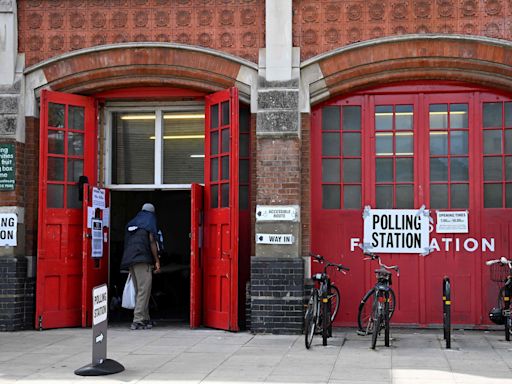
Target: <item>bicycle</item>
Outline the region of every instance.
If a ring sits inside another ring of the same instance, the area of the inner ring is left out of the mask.
[[[314,274],[312,280],[318,283],[318,287],[313,287],[311,293],[305,315],[305,345],[308,350],[311,346],[314,334],[318,333],[322,333],[322,345],[327,346],[327,338],[332,336],[332,323],[338,312],[340,304],[340,293],[338,288],[331,281],[327,271],[328,267],[336,267],[337,270],[344,273],[350,269],[340,264],[331,263],[325,260],[323,256],[315,254],[310,254],[314,262],[318,262],[324,264],[323,272]]]
[[[396,307],[396,295],[391,287],[392,283],[391,272],[388,270],[395,270],[398,278],[399,274],[399,266],[388,266],[382,263],[380,256],[369,252],[364,252],[367,257],[363,260],[378,260],[380,268],[375,270],[377,281],[375,285],[364,295],[359,305],[358,312],[358,335],[365,335],[372,334],[372,339],[371,348],[375,349],[377,338],[383,328],[385,331],[385,346],[389,348],[390,321]]]
[[[512,334],[511,302],[512,292],[512,260],[507,260],[504,256],[499,259],[486,261],[486,265],[491,266],[491,280],[498,283],[506,283],[499,289],[497,301],[498,307],[492,308],[489,314],[490,320],[496,324],[501,325],[505,325],[505,339],[509,342]]]

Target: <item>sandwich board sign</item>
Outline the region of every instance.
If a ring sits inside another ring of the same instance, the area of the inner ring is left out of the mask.
[[[107,338],[108,316],[108,289],[106,284],[94,287],[92,291],[93,295],[93,302],[92,337],[92,363],[76,370],[75,374],[82,376],[95,376],[106,375],[120,372],[124,370],[123,366],[115,360],[107,359]]]

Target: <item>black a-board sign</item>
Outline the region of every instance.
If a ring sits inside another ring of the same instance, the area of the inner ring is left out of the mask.
[[[114,360],[106,358],[107,354],[107,338],[108,316],[108,289],[106,284],[104,284],[93,288],[92,339],[92,363],[75,370],[75,375],[86,376],[98,376],[112,374],[120,372],[124,370],[124,366]]]

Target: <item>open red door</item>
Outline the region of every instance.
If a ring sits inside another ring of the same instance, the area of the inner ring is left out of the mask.
[[[110,226],[110,190],[88,185],[84,185],[83,194],[83,243],[82,276],[82,327],[91,326],[92,314],[92,289],[96,286],[108,283],[108,279]]]
[[[41,91],[40,132],[39,193],[37,281],[36,286],[36,329],[80,326],[82,314],[82,236],[83,215],[82,202],[79,198],[79,176],[86,176],[90,183],[95,183],[96,137],[97,126],[96,119],[96,106],[93,98],[47,91]]]
[[[191,279],[190,302],[190,328],[196,328],[201,325],[202,315],[202,298],[201,294],[202,283],[201,258],[203,221],[203,186],[196,184],[192,184],[191,193]]]
[[[239,142],[238,91],[235,87],[206,97],[205,114],[205,170],[204,207],[203,278],[203,324],[209,327],[237,331],[238,327],[238,256],[239,170]]]

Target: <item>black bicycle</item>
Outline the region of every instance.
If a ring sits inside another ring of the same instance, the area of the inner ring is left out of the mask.
[[[328,337],[332,337],[332,323],[338,312],[340,304],[340,293],[338,288],[331,281],[327,271],[331,266],[344,273],[350,269],[340,264],[331,263],[325,260],[323,256],[315,254],[310,254],[314,262],[318,262],[324,264],[323,272],[314,274],[311,279],[315,282],[315,287],[312,288],[305,315],[305,345],[308,350],[311,346],[314,334],[321,333],[323,345],[326,346]]]
[[[378,260],[380,268],[375,270],[377,281],[375,285],[364,295],[360,303],[358,311],[358,335],[372,335],[372,341],[371,348],[375,349],[377,338],[383,328],[385,331],[385,346],[389,348],[390,320],[396,308],[396,297],[392,287],[392,278],[390,270],[395,270],[399,277],[399,266],[387,266],[381,262],[380,256],[369,252],[365,252],[366,257],[365,260]]]
[[[486,265],[491,266],[491,280],[492,280],[498,283],[505,283],[499,290],[497,301],[498,306],[491,309],[489,314],[490,320],[496,324],[505,326],[505,338],[509,342],[512,334],[511,302],[512,294],[512,260],[507,260],[504,256],[499,259],[486,261]]]

